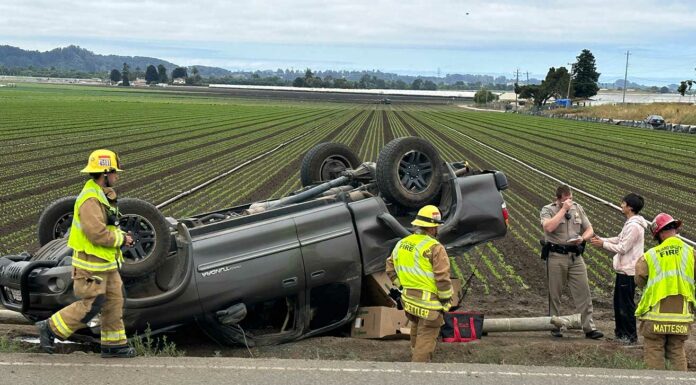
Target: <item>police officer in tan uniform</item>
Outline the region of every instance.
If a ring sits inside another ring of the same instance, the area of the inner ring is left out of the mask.
[[[551,316],[560,316],[561,293],[568,285],[574,303],[576,312],[581,314],[582,326],[586,338],[595,339],[603,338],[603,334],[596,329],[593,319],[593,308],[586,267],[582,254],[584,243],[593,236],[593,228],[582,207],[577,203],[573,201],[572,192],[568,185],[560,185],[556,191],[556,201],[543,207],[540,214],[541,225],[544,231],[547,252],[546,256],[548,286],[549,290],[549,312]],[[563,337],[561,330],[554,330],[550,333],[555,337]]]

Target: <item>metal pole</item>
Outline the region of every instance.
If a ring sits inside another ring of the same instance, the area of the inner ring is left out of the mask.
[[[625,99],[627,84],[627,77],[628,61],[630,53],[630,51],[627,51],[626,54],[626,58],[625,75],[623,87],[623,97],[622,104],[625,104]]]
[[[515,91],[515,97],[516,95],[515,102],[515,111],[517,111],[518,107],[518,95],[515,89],[512,90]],[[515,84],[518,88],[519,86],[519,67],[516,71],[516,82]]]
[[[566,99],[570,99],[569,97],[570,87],[571,89],[572,78],[574,70],[574,67],[571,62],[567,64],[571,66],[571,70],[569,72],[569,82],[568,86]]]

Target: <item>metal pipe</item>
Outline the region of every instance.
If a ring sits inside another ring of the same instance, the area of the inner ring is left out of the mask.
[[[270,202],[269,203],[267,208],[270,209],[284,206],[304,201],[318,195],[335,187],[344,185],[350,181],[350,178],[346,176],[342,176],[314,187],[310,189],[297,194],[282,198],[276,201]]]
[[[510,332],[533,331],[547,331],[561,329],[582,329],[581,314],[573,314],[575,315],[540,317],[516,318],[506,318],[494,319],[484,318],[483,328],[483,332]]]

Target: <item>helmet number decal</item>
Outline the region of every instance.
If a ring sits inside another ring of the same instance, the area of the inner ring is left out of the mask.
[[[98,161],[98,165],[101,167],[111,167],[111,157],[107,155],[103,155],[105,156],[99,156]]]

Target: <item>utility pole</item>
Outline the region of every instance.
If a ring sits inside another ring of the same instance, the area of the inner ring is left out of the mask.
[[[625,75],[623,87],[623,97],[622,104],[625,104],[625,99],[627,84],[627,77],[628,61],[630,53],[631,52],[627,50],[626,54],[626,58]]]
[[[512,90],[515,92],[515,110],[517,110],[518,106],[518,95],[515,89]],[[517,68],[516,73],[516,81],[515,86],[519,87],[519,68]]]
[[[529,85],[529,71],[526,71],[526,84]]]
[[[574,71],[574,65],[571,63],[566,63],[570,66],[571,70],[569,72],[569,82],[568,86],[566,99],[570,99],[569,97],[570,87],[571,89],[572,78]]]

